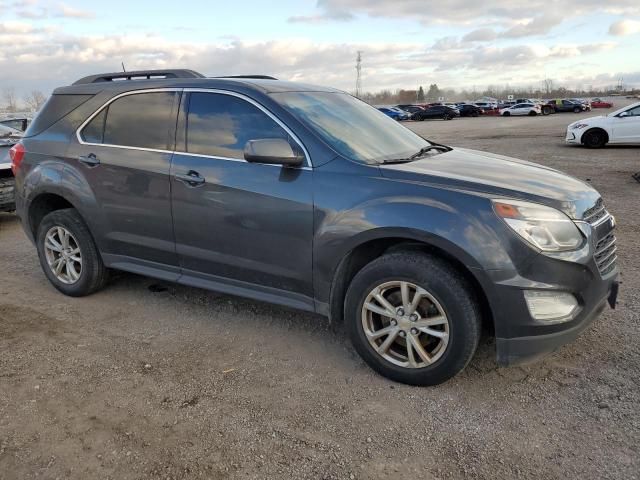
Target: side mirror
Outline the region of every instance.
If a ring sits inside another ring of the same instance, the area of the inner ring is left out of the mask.
[[[260,139],[250,140],[245,144],[244,151],[244,157],[246,161],[256,163],[273,164],[287,166],[298,166],[302,164],[304,159],[303,155],[296,155],[288,142],[284,139],[276,138],[274,139]]]

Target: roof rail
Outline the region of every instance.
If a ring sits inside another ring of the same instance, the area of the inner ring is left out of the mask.
[[[226,78],[251,79],[260,79],[273,80],[277,80],[277,78],[271,76],[265,75],[233,75],[229,76],[225,76],[215,77],[218,78]]]
[[[163,79],[176,78],[204,78],[204,75],[192,70],[184,69],[170,69],[166,70],[147,70],[123,72],[106,73],[88,76],[82,78],[73,83],[73,85],[97,83],[125,80]]]

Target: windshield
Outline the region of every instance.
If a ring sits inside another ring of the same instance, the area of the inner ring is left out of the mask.
[[[408,129],[375,108],[345,93],[320,92],[286,92],[272,94],[273,98],[302,122],[314,131],[328,144],[341,155],[347,158],[371,164],[381,163],[387,160],[400,159],[409,157],[421,149],[431,144]]]

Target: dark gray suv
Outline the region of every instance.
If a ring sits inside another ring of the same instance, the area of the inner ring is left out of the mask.
[[[618,295],[614,220],[593,188],[581,181],[545,167],[502,156],[446,146],[427,141],[365,103],[341,91],[261,77],[206,78],[188,69],[96,75],[56,90],[11,154],[16,178],[17,210],[27,234],[36,245],[44,273],[58,290],[70,296],[88,295],[104,285],[111,268],[320,313],[344,324],[357,351],[372,368],[391,379],[411,384],[427,385],[441,383],[461,371],[474,355],[483,325],[495,332],[498,363],[509,364],[540,357],[577,336]]]

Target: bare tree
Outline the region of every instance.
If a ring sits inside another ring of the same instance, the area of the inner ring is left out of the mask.
[[[544,88],[547,95],[549,95],[553,90],[553,80],[546,78],[543,81]]]
[[[41,91],[37,90],[33,90],[27,95],[23,99],[25,103],[30,109],[37,112],[46,100],[45,96]]]
[[[2,100],[8,112],[17,112],[17,100],[14,87],[6,87],[2,92]]]

